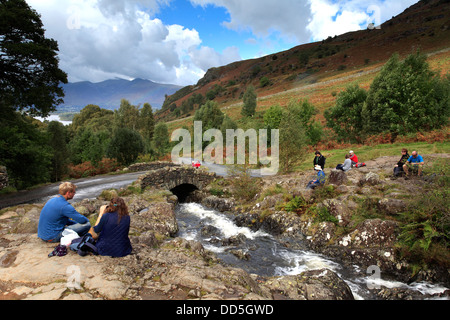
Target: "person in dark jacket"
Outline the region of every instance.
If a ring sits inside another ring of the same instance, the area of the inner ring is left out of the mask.
[[[405,165],[409,158],[408,150],[405,148],[403,148],[401,152],[402,153],[402,157],[401,158],[395,166],[394,169],[394,177],[398,177],[404,174],[403,166]]]
[[[315,157],[313,161],[314,168],[315,167],[318,165],[324,170],[325,166],[325,162],[326,158],[319,152],[321,151],[315,151]]]
[[[115,257],[123,257],[130,254],[133,251],[129,237],[130,219],[127,206],[122,198],[116,197],[111,200],[109,206],[102,206],[95,226],[91,228],[89,232],[95,240],[97,239],[96,245],[99,255]]]

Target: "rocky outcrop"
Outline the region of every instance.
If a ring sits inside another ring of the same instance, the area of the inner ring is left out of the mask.
[[[262,277],[248,273],[243,270],[222,265],[215,255],[207,250],[198,242],[175,238],[178,228],[174,212],[173,196],[164,191],[152,189],[146,191],[139,195],[132,195],[124,198],[129,207],[131,219],[130,236],[133,248],[132,254],[122,258],[114,258],[90,255],[82,257],[70,250],[65,256],[47,257],[56,245],[44,242],[36,237],[37,220],[43,204],[20,206],[3,211],[0,217],[0,285],[2,289],[2,299],[47,300],[65,300],[168,299],[228,299],[249,300],[292,299],[313,300],[332,299],[336,300],[353,299],[350,289],[343,280],[330,270],[320,270],[316,272],[305,272],[297,276],[279,277]],[[92,220],[96,221],[96,213],[105,200],[97,199],[75,204],[76,208]],[[229,208],[230,202],[210,198],[208,202],[224,208]],[[246,260],[246,253],[237,251],[232,254]],[[240,239],[225,239],[229,245]]]
[[[270,288],[272,295],[276,296],[279,299],[306,300],[354,300],[352,292],[342,279],[335,273],[327,269],[320,269],[316,270],[312,270],[301,273],[298,275],[288,276],[277,278],[267,281],[266,286]]]
[[[357,265],[364,270],[372,266],[379,267],[382,273],[396,278],[400,281],[407,282],[422,280],[432,282],[440,282],[449,287],[450,272],[446,269],[435,266],[431,269],[423,270],[412,280],[412,266],[402,257],[397,249],[399,240],[401,216],[409,211],[409,199],[414,198],[424,185],[433,183],[427,179],[404,180],[403,178],[396,179],[392,177],[392,165],[396,158],[392,157],[382,157],[366,162],[367,167],[355,168],[346,172],[332,169],[328,175],[325,186],[321,189],[304,190],[309,177],[302,174],[265,179],[266,189],[274,190],[274,185],[281,186],[284,190],[282,194],[268,196],[252,205],[251,209],[245,209],[238,213],[235,219],[237,225],[250,227],[254,231],[261,229],[281,239],[290,239],[286,245],[298,245],[296,240],[304,240],[309,249],[333,258],[349,266]],[[300,211],[298,213],[279,211],[293,197],[301,197],[310,207],[308,212]],[[435,156],[448,158],[447,154]]]
[[[209,196],[205,198],[201,201],[202,205],[207,206],[205,207],[211,208],[217,210],[221,212],[232,211],[234,208],[234,201],[230,199],[220,198],[216,196],[212,195],[214,196]]]

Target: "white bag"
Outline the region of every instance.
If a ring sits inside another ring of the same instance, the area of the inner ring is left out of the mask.
[[[66,228],[66,229],[63,230],[62,235],[60,242],[61,245],[69,246],[74,239],[79,238],[79,234],[74,231]]]

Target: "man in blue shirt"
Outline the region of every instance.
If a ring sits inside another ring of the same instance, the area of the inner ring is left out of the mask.
[[[64,182],[59,187],[59,195],[56,197],[49,200],[42,209],[40,215],[38,227],[38,237],[47,242],[55,243],[60,241],[63,231],[66,227],[73,230],[78,233],[80,237],[89,231],[91,226],[88,218],[78,213],[72,205],[67,200],[74,198],[76,186],[69,182]]]
[[[403,167],[404,170],[406,175],[406,178],[408,178],[409,169],[410,169],[414,172],[418,171],[418,176],[422,176],[422,170],[424,162],[423,158],[416,152],[418,151],[413,151],[411,156],[410,156],[408,160]]]

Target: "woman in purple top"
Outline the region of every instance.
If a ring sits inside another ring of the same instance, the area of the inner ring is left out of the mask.
[[[99,255],[115,257],[122,257],[130,254],[132,250],[131,242],[128,236],[130,225],[130,218],[127,206],[122,198],[116,197],[111,200],[109,206],[102,206],[95,226],[90,229],[89,233],[97,240],[96,245]]]

